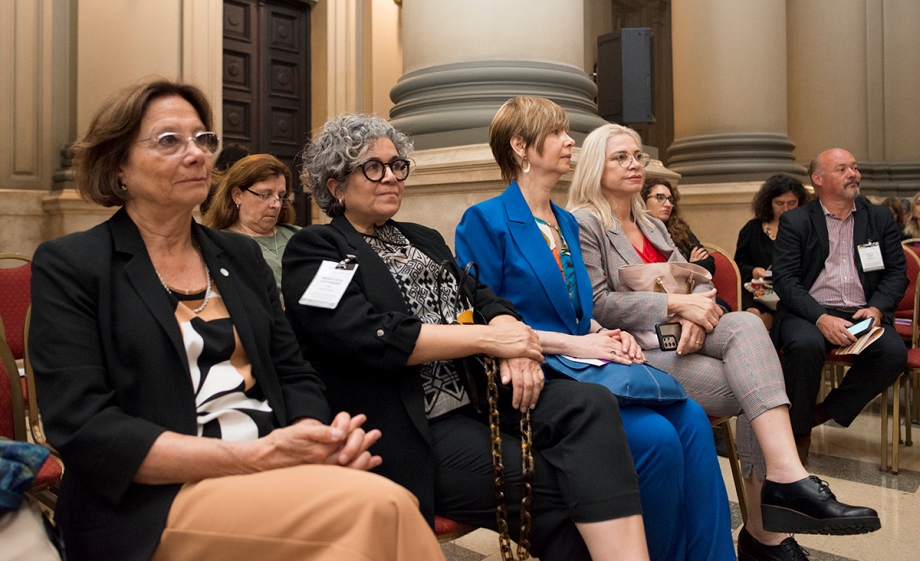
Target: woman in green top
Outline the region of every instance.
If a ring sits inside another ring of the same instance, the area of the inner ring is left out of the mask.
[[[275,157],[267,154],[254,154],[241,159],[226,171],[217,188],[210,206],[203,217],[203,224],[213,229],[232,230],[250,236],[261,246],[263,256],[273,272],[280,292],[281,288],[281,258],[288,241],[300,228],[293,224],[295,214],[292,203],[292,176],[289,168]]]

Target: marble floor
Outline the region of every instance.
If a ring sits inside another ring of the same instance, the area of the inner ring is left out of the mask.
[[[797,535],[796,539],[810,554],[810,561],[915,561],[920,559],[920,434],[920,424],[913,423],[915,445],[900,447],[900,473],[880,472],[880,408],[877,400],[866,408],[852,425],[845,429],[832,422],[814,430],[807,469],[812,473],[828,481],[838,498],[846,502],[873,507],[880,513],[882,528],[874,533],[857,536],[827,536]],[[489,530],[481,529],[442,546],[448,561],[501,561],[497,535]],[[741,525],[729,464],[725,458],[719,458],[733,509],[733,534],[736,538]]]

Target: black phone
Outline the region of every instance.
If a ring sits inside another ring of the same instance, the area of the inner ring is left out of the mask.
[[[681,323],[676,323],[657,324],[655,327],[659,343],[660,350],[665,351],[676,351],[681,335]]]
[[[848,327],[847,330],[850,334],[857,338],[861,337],[871,329],[873,322],[873,318],[869,317],[854,324]]]

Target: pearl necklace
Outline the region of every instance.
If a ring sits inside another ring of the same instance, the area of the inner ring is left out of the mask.
[[[207,281],[203,303],[197,308],[193,310],[193,313],[198,314],[206,308],[212,295],[212,282],[208,266],[205,262],[206,277]],[[170,294],[174,294],[177,291],[174,291],[169,287],[156,269],[155,272],[162,285]],[[188,295],[191,293],[187,292],[183,292],[184,295]]]

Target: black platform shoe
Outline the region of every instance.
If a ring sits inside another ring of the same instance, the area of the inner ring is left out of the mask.
[[[779,484],[768,480],[764,482],[761,495],[761,506],[764,530],[775,532],[838,535],[862,534],[878,530],[881,525],[877,512],[871,508],[852,506],[839,502],[826,483],[814,475],[793,483]]]
[[[761,543],[748,533],[746,527],[742,527],[737,540],[738,552],[738,561],[807,561],[808,553],[791,537],[784,539],[779,545],[769,546]]]

